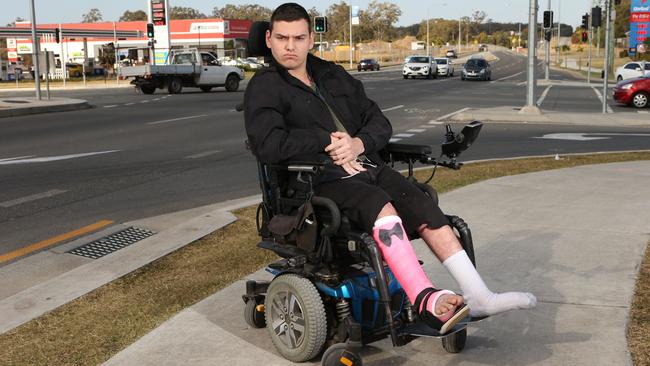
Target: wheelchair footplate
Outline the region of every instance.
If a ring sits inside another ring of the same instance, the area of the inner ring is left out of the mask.
[[[437,330],[429,326],[422,322],[418,321],[407,325],[400,329],[399,330],[399,335],[408,335],[421,337],[444,338],[460,331],[466,329],[469,324],[468,320],[463,320],[457,324],[446,333],[442,334]]]

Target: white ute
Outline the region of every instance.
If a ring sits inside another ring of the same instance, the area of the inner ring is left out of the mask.
[[[131,83],[135,85],[145,94],[153,94],[157,88],[166,88],[170,94],[176,94],[181,92],[183,87],[197,87],[206,93],[214,87],[225,87],[228,92],[238,91],[240,81],[244,79],[244,72],[239,67],[225,66],[220,63],[214,55],[208,52],[200,52],[196,49],[171,50],[169,65],[147,65],[123,67],[120,71],[120,75],[125,78],[131,77],[135,78]]]

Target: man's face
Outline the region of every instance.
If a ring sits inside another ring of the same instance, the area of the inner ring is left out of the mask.
[[[314,46],[314,40],[313,35],[309,30],[309,26],[307,20],[301,19],[301,20],[289,22],[283,21],[277,21],[273,23],[273,32],[267,31],[266,38],[266,45],[270,48],[275,59],[284,67],[289,70],[295,70],[304,67],[309,51]]]

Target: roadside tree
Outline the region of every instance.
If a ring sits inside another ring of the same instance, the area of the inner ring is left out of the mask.
[[[203,19],[207,16],[199,11],[199,10],[189,7],[173,6],[170,10],[170,19]]]
[[[95,23],[103,21],[103,16],[101,11],[97,8],[91,8],[87,13],[83,14],[82,19],[82,23]]]
[[[244,4],[242,5],[226,4],[222,8],[216,7],[213,8],[212,15],[214,17],[228,19],[244,19],[254,21],[269,20],[272,13],[272,10],[266,7],[256,4]]]
[[[135,21],[144,21],[149,20],[145,11],[141,10],[132,11],[126,10],[119,19],[120,22]]]

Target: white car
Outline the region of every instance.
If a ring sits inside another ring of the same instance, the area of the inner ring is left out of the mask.
[[[645,75],[650,75],[650,62],[645,62],[642,61],[638,62],[630,62],[616,69],[616,79],[618,83],[623,80],[635,78],[639,77],[644,76],[642,71],[643,64],[645,64]]]
[[[411,56],[403,66],[403,78],[406,79],[410,77],[413,78],[420,76],[430,79],[433,78],[437,78],[438,74],[438,70],[436,62],[434,58],[429,56],[424,55],[424,56]]]
[[[453,76],[455,71],[454,69],[453,62],[448,58],[435,58],[435,60],[437,64],[438,71],[438,75],[445,76]]]

